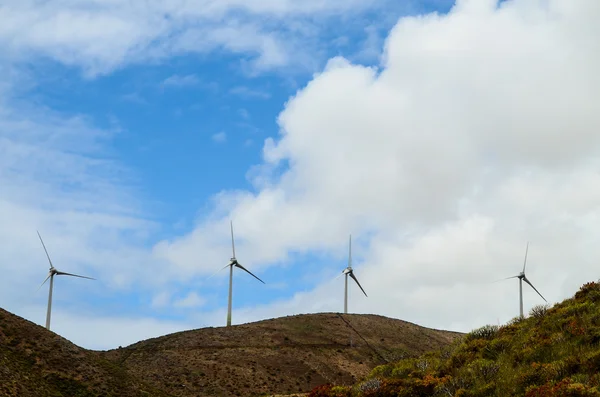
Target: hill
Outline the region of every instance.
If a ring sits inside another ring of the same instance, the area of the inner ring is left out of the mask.
[[[166,396],[166,394],[134,379],[122,368],[105,358],[103,354],[83,349],[54,333],[40,326],[0,309],[0,396],[79,396],[83,397],[100,395],[113,396],[140,396],[142,391],[146,391],[153,396]]]
[[[366,375],[376,365],[447,346],[462,334],[424,328],[407,322],[373,315],[355,315],[323,314],[291,316],[231,327],[207,328],[177,333],[143,341],[127,347],[108,351],[92,351],[81,348],[33,323],[0,309],[0,396],[197,396],[283,394],[295,392],[306,392],[323,383],[351,384]]]
[[[314,397],[321,396],[459,396],[463,397],[512,396],[540,397],[577,396],[600,397],[600,284],[593,282],[583,285],[574,297],[552,307],[544,306],[533,307],[527,320],[518,318],[501,327],[488,325],[473,331],[449,347],[436,352],[427,353],[418,358],[403,359],[395,363],[376,367],[366,379],[350,387],[324,385],[314,389],[310,395]]]

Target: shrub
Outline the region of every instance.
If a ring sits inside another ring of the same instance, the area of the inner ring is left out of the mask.
[[[409,376],[415,369],[412,360],[403,360],[396,364],[396,365],[393,369],[391,375],[391,377],[396,378],[404,378]]]
[[[567,378],[555,384],[546,384],[539,386],[533,386],[527,389],[525,396],[528,397],[600,397],[600,392],[595,388],[578,383],[574,383],[571,379]]]
[[[483,359],[478,359],[469,364],[468,367],[473,373],[476,377],[484,380],[488,382],[492,380],[496,377],[498,373],[500,368],[499,364],[491,360]]]
[[[329,384],[324,384],[326,385],[321,385],[316,387],[312,389],[308,396],[309,397],[329,397],[330,395],[330,391],[331,391],[333,387]]]
[[[415,360],[414,365],[416,369],[423,373],[429,373],[436,370],[439,366],[441,361],[435,358],[431,357],[426,358],[424,357]]]
[[[549,304],[540,304],[542,305],[537,305],[531,308],[530,312],[530,316],[540,319],[544,317],[547,313],[549,308]]]
[[[492,339],[498,333],[499,327],[495,325],[486,325],[472,331],[464,337],[466,342],[477,339]]]
[[[387,377],[394,376],[393,373],[394,367],[396,366],[387,364],[388,365],[380,365],[376,367],[370,372],[369,377]]]
[[[590,352],[584,356],[584,365],[586,369],[587,370],[592,373],[599,373],[600,371],[600,350]]]
[[[360,384],[359,385],[357,389],[362,393],[370,393],[377,392],[381,386],[382,385],[382,381],[380,379],[376,378],[372,378],[365,381]]]
[[[593,282],[588,282],[581,287],[579,291],[575,295],[575,299],[591,298],[590,300],[594,301],[598,300],[599,295],[600,291],[600,284]]]
[[[525,319],[519,316],[513,318],[506,324],[509,326],[517,325],[523,322]]]
[[[465,391],[472,387],[472,382],[466,378],[462,376],[458,375],[459,376],[449,376],[445,377],[444,381],[435,388],[436,392],[443,395],[454,396],[464,395]]]
[[[511,341],[510,337],[502,337],[498,337],[489,342],[483,352],[483,358],[492,360],[496,360],[500,355],[510,349]]]
[[[352,396],[352,392],[351,388],[342,386],[333,386],[329,392],[329,396],[332,397],[350,397]]]

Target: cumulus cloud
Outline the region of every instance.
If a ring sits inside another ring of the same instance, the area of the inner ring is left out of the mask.
[[[600,101],[600,51],[599,4],[591,0],[538,2],[459,0],[449,14],[401,18],[387,37],[381,68],[367,68],[338,57],[290,100],[279,117],[280,136],[264,143],[264,163],[250,173],[258,191],[222,193],[216,215],[198,226],[190,235],[157,244],[154,253],[187,270],[192,250],[206,252],[209,257],[227,242],[226,216],[234,218],[240,247],[253,269],[269,266],[292,252],[344,252],[343,242],[350,231],[364,244],[363,258],[356,265],[358,278],[370,295],[366,300],[357,295],[350,308],[394,316],[432,326],[465,330],[486,322],[506,321],[518,313],[517,282],[490,283],[494,280],[519,273],[527,240],[531,241],[528,276],[547,298],[554,302],[572,294],[579,285],[597,277],[593,259],[598,256],[599,179]],[[278,312],[282,306],[289,311],[339,309],[339,303],[329,305],[331,288],[320,287],[286,302],[248,310],[248,320]],[[526,307],[541,303],[533,291],[525,290]]]

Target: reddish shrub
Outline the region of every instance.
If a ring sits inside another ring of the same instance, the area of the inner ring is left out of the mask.
[[[327,384],[323,385],[321,385],[316,387],[312,389],[308,396],[309,397],[329,397],[333,385]]]

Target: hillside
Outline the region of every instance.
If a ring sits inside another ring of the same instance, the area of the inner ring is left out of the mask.
[[[552,307],[542,306],[533,307],[527,320],[516,318],[508,324],[500,327],[488,325],[473,331],[449,347],[436,352],[427,353],[418,358],[405,359],[394,363],[376,367],[366,379],[350,387],[326,386],[315,388],[310,395],[314,397],[321,396],[450,396],[465,397],[510,396],[542,397],[575,396],[600,397],[600,284],[592,282],[581,287],[574,297]]]
[[[126,371],[107,359],[101,354],[83,349],[40,326],[0,309],[0,396],[21,396],[25,397],[52,396],[75,396],[82,397],[103,395],[108,396],[140,396],[142,391],[146,391],[153,396],[166,396],[161,391],[143,384],[129,376]]]
[[[207,328],[177,333],[140,342],[128,347],[104,352],[86,350],[39,326],[0,309],[0,396],[183,396],[283,394],[302,391],[306,392],[323,383],[351,384],[366,375],[377,365],[404,357],[410,357],[446,346],[462,334],[428,329],[406,322],[373,315],[354,315],[322,314],[293,316],[226,328]]]

